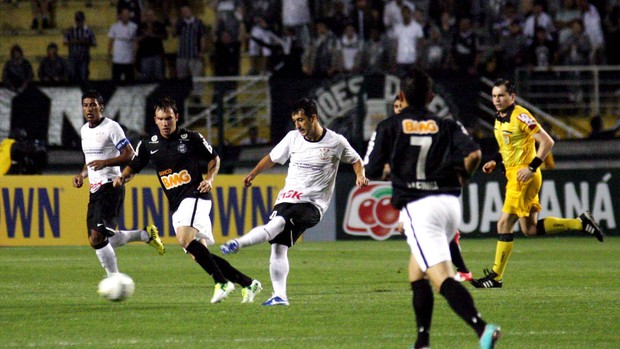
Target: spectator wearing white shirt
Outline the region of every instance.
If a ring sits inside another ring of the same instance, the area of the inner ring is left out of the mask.
[[[536,31],[536,28],[541,27],[545,29],[548,37],[546,38],[549,40],[554,40],[553,34],[554,35],[556,31],[553,21],[550,15],[545,12],[544,1],[540,0],[535,0],[532,9],[532,13],[527,18],[524,25],[523,33],[528,39],[528,43],[531,43],[534,39]]]
[[[605,43],[602,28],[601,20],[598,10],[587,0],[578,0],[577,3],[582,15],[582,19],[585,33],[589,38],[591,46],[591,54],[590,59],[591,63],[598,64],[602,63],[604,55]]]
[[[112,80],[117,82],[122,81],[129,82],[135,80],[134,65],[137,48],[137,33],[138,27],[135,23],[130,21],[130,13],[127,8],[123,8],[118,14],[119,20],[111,26],[108,35],[109,39],[108,52],[112,62]]]
[[[266,61],[272,54],[271,48],[269,46],[273,44],[273,39],[274,35],[271,31],[264,17],[260,16],[255,18],[256,22],[252,28],[250,34],[248,53],[250,57],[251,67],[249,74],[252,75],[263,74],[266,69]]]
[[[391,0],[386,3],[384,7],[383,18],[383,22],[387,31],[391,32],[395,25],[402,24],[403,20],[402,15],[402,7],[405,6],[409,7],[412,12],[415,10],[415,5],[407,0]]]
[[[403,6],[402,11],[403,23],[395,26],[392,36],[396,38],[397,42],[396,63],[399,76],[404,76],[408,70],[412,68],[418,60],[420,54],[424,36],[422,27],[412,19],[412,12],[409,7]]]
[[[342,60],[342,66],[344,73],[354,73],[359,71],[360,55],[363,46],[364,40],[361,40],[356,32],[355,27],[352,23],[348,23],[345,27],[344,32],[339,42],[339,49]]]
[[[554,16],[554,24],[558,32],[558,43],[563,42],[572,32],[571,25],[572,21],[581,17],[581,14],[579,10],[576,5],[576,0],[563,0],[561,6]]]
[[[282,24],[285,29],[289,28],[293,30],[297,39],[304,48],[309,44],[311,39],[309,26],[311,22],[311,15],[308,0],[282,0]]]

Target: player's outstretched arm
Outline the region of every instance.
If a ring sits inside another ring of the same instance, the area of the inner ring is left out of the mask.
[[[272,167],[276,164],[272,161],[270,156],[268,153],[267,155],[263,157],[251,172],[244,178],[243,182],[245,187],[248,187],[252,185],[252,182],[255,177],[263,171]]]
[[[353,167],[354,171],[356,174],[356,186],[360,187],[361,188],[367,186],[369,181],[368,180],[365,175],[365,171],[363,163],[361,159],[353,163]]]
[[[463,160],[463,166],[454,166],[461,186],[466,185],[475,171],[478,167],[481,161],[482,154],[480,150],[475,150],[468,154]]]
[[[213,186],[213,182],[215,177],[219,171],[220,165],[220,159],[218,155],[215,158],[208,162],[208,169],[207,173],[205,177],[201,182],[198,187],[199,192],[203,193],[211,191]]]
[[[476,170],[480,164],[482,156],[482,154],[480,150],[476,150],[468,154],[468,156],[464,158],[464,168],[468,176],[471,177]]]

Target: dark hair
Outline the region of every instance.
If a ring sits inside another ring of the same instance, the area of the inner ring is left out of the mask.
[[[156,103],[153,110],[165,110],[169,108],[175,113],[173,114],[178,114],[177,108],[175,100],[168,96],[167,96],[160,98]]]
[[[600,115],[596,115],[591,118],[590,123],[592,131],[596,131],[594,132],[601,131],[603,128],[603,120],[601,116]]]
[[[302,98],[294,104],[291,111],[291,116],[300,112],[304,114],[304,115],[308,117],[312,117],[314,115],[318,115],[317,106],[315,102],[307,98]]]
[[[76,11],[74,17],[75,21],[84,21],[85,19],[85,15],[83,11]]]
[[[56,43],[52,42],[53,43],[49,43],[47,47],[47,49],[52,49],[50,48],[58,49],[58,47]]]
[[[10,54],[11,58],[13,57],[15,52],[19,52],[23,57],[23,51],[21,47],[18,45],[16,44],[11,47]]]
[[[492,87],[498,87],[503,86],[506,88],[506,92],[509,94],[514,94],[516,93],[516,89],[513,83],[509,80],[500,78],[493,83]]]
[[[92,98],[96,100],[102,106],[104,105],[104,101],[102,96],[101,93],[95,90],[89,90],[82,94],[82,102],[87,98]]]
[[[423,70],[414,66],[400,82],[400,88],[404,95],[406,101],[408,105],[418,108],[422,108],[427,104],[428,98],[432,90],[432,80]]]

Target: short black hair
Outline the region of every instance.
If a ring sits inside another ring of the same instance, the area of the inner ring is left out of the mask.
[[[318,111],[316,103],[314,101],[307,98],[302,98],[294,104],[291,110],[291,116],[300,112],[304,114],[304,115],[308,117],[312,117],[312,115],[317,115],[318,117]]]
[[[161,98],[155,103],[154,110],[155,111],[159,109],[161,110],[165,110],[169,108],[175,113],[173,114],[178,114],[176,103],[174,99],[168,96],[166,96]]]
[[[428,101],[428,98],[432,90],[432,80],[425,71],[417,67],[414,67],[407,73],[405,77],[401,79],[400,88],[404,95],[407,105],[418,108],[425,107]]]
[[[493,83],[492,87],[498,87],[503,86],[506,88],[506,92],[509,94],[514,94],[516,93],[516,89],[514,85],[511,80],[500,78]]]
[[[76,22],[77,21],[84,21],[85,19],[85,15],[83,11],[76,11],[74,17]]]
[[[92,89],[87,91],[82,95],[82,102],[87,98],[92,98],[96,100],[102,107],[104,104],[104,102],[103,97],[99,91]]]

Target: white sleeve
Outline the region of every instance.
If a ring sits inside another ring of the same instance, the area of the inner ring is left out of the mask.
[[[272,161],[276,163],[283,164],[290,158],[290,154],[291,144],[293,140],[293,132],[289,132],[271,151],[269,155]]]
[[[114,145],[120,152],[122,148],[123,148],[129,144],[129,142],[124,133],[124,132],[119,124],[115,122],[111,122],[113,123],[110,123],[109,132],[110,132],[109,136],[111,141]]]
[[[356,152],[345,137],[341,135],[338,135],[340,142],[343,147],[343,153],[342,151],[341,161],[345,163],[351,164],[356,162],[361,159],[360,155]]]

